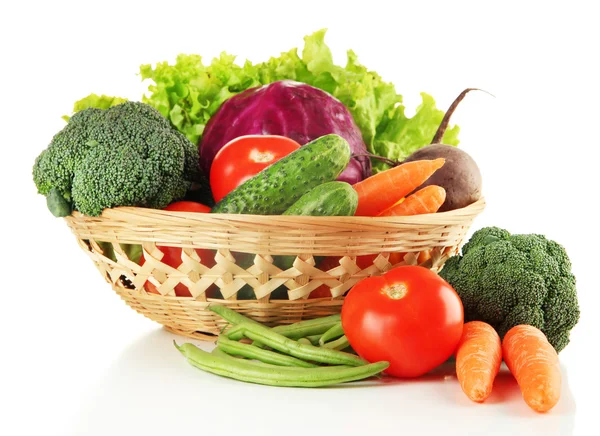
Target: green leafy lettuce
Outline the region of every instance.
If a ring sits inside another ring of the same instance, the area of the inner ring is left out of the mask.
[[[123,103],[127,101],[125,98],[93,94],[93,93],[79,100],[74,103],[73,113],[92,107],[104,110],[116,105]],[[70,116],[66,115],[62,117],[65,121],[69,121]]]

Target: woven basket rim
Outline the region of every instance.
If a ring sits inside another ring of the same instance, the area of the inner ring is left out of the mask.
[[[484,197],[465,207],[449,211],[409,216],[369,217],[363,216],[313,216],[234,214],[207,213],[171,211],[149,208],[125,206],[105,209],[101,215],[97,217],[88,216],[76,211],[64,219],[71,220],[109,221],[117,218],[121,221],[126,215],[136,219],[143,217],[151,219],[170,217],[177,219],[184,218],[186,222],[195,221],[199,222],[232,221],[252,221],[258,224],[267,224],[276,220],[279,224],[292,224],[299,221],[316,225],[327,225],[334,222],[365,224],[439,224],[445,222],[449,218],[457,218],[472,215],[476,215],[484,209],[486,204]]]
[[[194,212],[178,212],[136,207],[107,208],[100,217],[90,217],[77,213],[64,219],[79,239],[131,244],[144,244],[147,251],[155,250],[149,244],[187,248],[200,248],[216,250],[226,249],[238,252],[268,255],[357,255],[390,252],[416,252],[430,246],[452,246],[462,240],[467,227],[485,208],[485,199],[481,197],[478,201],[464,208],[446,212],[402,217],[377,217],[333,216],[329,217],[200,213]]]

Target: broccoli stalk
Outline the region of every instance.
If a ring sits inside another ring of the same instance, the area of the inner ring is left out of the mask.
[[[104,110],[90,107],[78,112],[70,118],[66,127],[56,134],[47,149],[37,157],[33,170],[33,178],[40,194],[46,195],[49,208],[56,216],[66,216],[73,208],[88,216],[99,216],[104,209],[119,206],[135,206],[161,208],[176,200],[183,198],[193,183],[201,181],[197,147],[170,125],[169,121],[147,103],[125,102]]]
[[[563,247],[541,235],[531,234],[511,235],[508,231],[495,227],[488,227],[476,231],[462,250],[462,256],[455,256],[447,261],[439,274],[453,286],[463,301],[466,322],[476,320],[487,322],[495,328],[502,338],[513,325],[528,324],[541,329],[558,353],[568,344],[570,331],[578,322],[580,314],[576,293],[575,278],[571,271],[571,263]]]

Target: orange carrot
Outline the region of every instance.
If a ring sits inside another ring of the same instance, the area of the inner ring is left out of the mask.
[[[533,326],[525,325],[517,325],[509,330],[503,340],[502,347],[504,359],[510,371],[516,379],[520,387],[525,402],[534,410],[538,412],[546,412],[556,405],[560,397],[561,385],[561,376],[558,356],[554,348],[550,344],[543,332]]]
[[[483,402],[490,396],[495,377],[498,373],[502,360],[502,349],[500,337],[493,327],[482,321],[472,321],[464,324],[463,331],[456,353],[456,373],[462,389],[469,399],[476,402]]]
[[[354,188],[358,194],[358,206],[355,216],[376,216],[383,211],[393,205],[418,187],[423,183],[438,169],[442,167],[445,161],[443,158],[432,160],[425,160],[409,162],[376,174],[353,185]]]
[[[444,202],[446,197],[446,192],[444,188],[436,185],[429,185],[412,194],[405,198],[405,200],[383,211],[377,216],[406,216],[433,213],[437,212]]]

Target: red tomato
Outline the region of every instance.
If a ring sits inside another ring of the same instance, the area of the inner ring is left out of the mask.
[[[174,268],[178,268],[182,262],[181,256],[182,252],[181,248],[177,247],[161,246],[156,246],[164,255],[160,261]],[[191,201],[180,201],[168,205],[164,210],[176,211],[206,213],[210,212],[210,208],[202,204]],[[214,250],[204,249],[195,249],[204,266],[211,267],[215,265],[214,254]],[[190,297],[192,296],[187,286],[178,283],[175,288],[175,292],[176,296],[181,296]],[[147,280],[144,286],[147,292],[155,294],[159,294],[155,285]],[[144,265],[145,261],[143,254],[140,260],[140,265]]]
[[[385,373],[399,377],[416,377],[426,373],[443,363],[453,354],[461,337],[463,326],[463,308],[461,300],[453,288],[444,280],[429,269],[418,266],[400,266],[391,270],[382,276],[367,278],[358,283],[351,289],[344,302],[341,313],[343,329],[353,349],[362,357],[370,362],[381,361],[390,361],[390,366]]]
[[[171,211],[196,212],[201,213],[210,213],[211,208],[200,203],[192,201],[180,201],[169,204],[164,210]]]
[[[219,201],[235,188],[281,158],[300,148],[300,144],[288,137],[273,135],[249,135],[235,138],[220,149],[213,160],[210,171],[210,185],[215,201]]]

